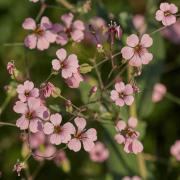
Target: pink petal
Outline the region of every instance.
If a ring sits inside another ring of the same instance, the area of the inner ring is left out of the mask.
[[[134,53],[134,49],[130,47],[126,46],[127,47],[124,47],[121,49],[122,57],[127,60],[131,59],[133,57]]]
[[[163,25],[168,26],[169,26],[175,23],[176,21],[176,17],[174,15],[170,15],[168,16],[163,18],[162,23]]]
[[[53,62],[52,63],[53,69],[57,71],[60,70],[61,66],[59,60],[55,59],[51,61]]]
[[[54,129],[54,127],[52,123],[48,122],[44,124],[44,128],[43,129],[44,133],[48,135],[53,133]]]
[[[129,64],[129,65],[137,67],[139,67],[143,64],[142,63],[141,59],[138,54],[134,54],[134,56],[130,59]]]
[[[22,25],[23,28],[27,30],[34,30],[36,28],[36,24],[34,19],[30,18],[26,18]]]
[[[134,97],[132,96],[126,96],[124,99],[125,104],[130,106],[130,104],[131,106],[134,100]]]
[[[58,50],[57,49],[56,54],[57,56],[60,61],[64,61],[67,55],[67,53],[65,49],[62,48]]]
[[[123,136],[120,134],[116,134],[115,137],[116,142],[119,144],[121,144],[125,142],[125,140],[124,136]]]
[[[128,126],[132,128],[135,128],[136,127],[138,122],[137,118],[131,117],[128,119]]]
[[[152,53],[147,53],[149,52],[145,53],[141,56],[142,64],[148,64],[153,58],[153,57]]]
[[[45,30],[48,29],[52,28],[52,24],[48,17],[44,16],[41,18],[40,27]]]
[[[71,77],[66,79],[66,82],[70,88],[78,88],[80,84],[81,81],[83,81],[83,78],[79,72],[75,73],[73,73]]]
[[[35,34],[30,34],[32,35],[28,35],[25,39],[24,42],[26,47],[31,48],[29,49],[34,49],[36,46],[37,42],[37,38]]]
[[[152,38],[147,34],[144,34],[141,39],[140,44],[144,47],[148,47],[152,46],[153,42]]]
[[[178,12],[178,7],[174,4],[171,3],[170,6],[170,11],[173,15],[174,14]]]
[[[134,46],[138,45],[139,41],[139,37],[137,35],[133,34],[129,36],[128,36],[126,41],[127,45],[131,47],[136,47]]]
[[[116,125],[116,130],[120,132],[121,131],[126,128],[126,123],[123,121],[122,120],[118,121],[118,123]]]
[[[39,89],[38,88],[34,88],[31,92],[31,96],[35,97],[39,97]]]
[[[96,129],[92,128],[91,128],[85,132],[85,136],[89,139],[93,141],[96,141],[97,139],[97,133]]]
[[[68,38],[66,34],[64,33],[59,33],[61,34],[57,35],[56,39],[56,43],[62,45],[62,46],[67,44],[68,40]]]
[[[36,119],[32,119],[34,120],[30,120],[29,128],[31,132],[35,133],[38,132],[38,120]]]
[[[88,139],[83,139],[82,141],[85,151],[91,151],[93,148],[95,144],[94,143],[92,140],[87,138]]]
[[[111,92],[111,99],[114,101],[118,99],[119,97],[119,93],[117,91],[113,90]]]
[[[164,17],[164,12],[160,10],[159,9],[156,13],[156,16],[155,17],[157,21],[162,21],[162,20]]]
[[[124,106],[124,100],[120,98],[118,98],[115,102],[116,105],[121,107]]]
[[[25,114],[28,110],[27,104],[20,101],[17,101],[13,108],[13,109],[16,113]]]
[[[129,84],[128,83],[125,87],[124,92],[125,95],[128,95],[133,94],[133,89],[131,85]]]
[[[69,149],[74,151],[77,152],[81,149],[81,143],[78,139],[74,138],[75,139],[71,139],[68,144],[68,147]]]
[[[50,31],[45,31],[44,36],[48,42],[53,43],[56,41],[56,37],[58,36]]]
[[[76,42],[80,42],[84,39],[84,35],[83,31],[77,30],[73,30],[75,31],[71,32],[71,36],[73,40],[74,41]]]
[[[81,131],[85,128],[86,124],[86,120],[85,119],[80,117],[76,117],[74,120],[75,123],[78,128],[79,131]]]
[[[70,78],[72,76],[73,72],[72,73],[71,68],[66,68],[62,69],[62,70],[61,74],[64,79]]]
[[[123,82],[119,82],[115,84],[115,88],[118,93],[122,93],[123,92],[125,88],[125,84]]]
[[[19,85],[18,85],[16,90],[18,94],[19,93],[24,93],[25,89],[23,85],[21,84]]]
[[[63,125],[63,129],[66,133],[71,134],[75,134],[76,130],[72,123],[68,122]]]
[[[40,107],[41,101],[40,103],[40,99],[37,99],[33,97],[31,97],[29,98],[27,103],[30,111],[35,110],[36,110]]]
[[[166,10],[167,12],[170,8],[170,7],[169,3],[161,3],[160,5],[160,9],[165,12]]]
[[[28,129],[29,123],[29,121],[24,117],[26,116],[23,116],[19,118],[16,122],[16,126],[20,128],[22,130]]]
[[[49,47],[49,43],[44,36],[40,36],[42,37],[38,37],[37,44],[37,48],[42,51],[43,50],[50,48]]]
[[[56,113],[57,114],[53,114],[50,116],[50,120],[54,126],[60,125],[62,120],[62,116],[60,114]]]
[[[81,31],[85,30],[85,26],[83,22],[84,21],[79,20],[75,20],[77,21],[74,21],[73,26],[72,24],[73,29],[81,30]]]
[[[143,146],[140,141],[136,140],[134,140],[132,144],[132,149],[135,154],[139,153],[143,151]]]
[[[50,142],[53,144],[57,145],[61,144],[62,140],[61,142],[61,138],[59,134],[54,134],[50,135]]]
[[[74,18],[74,15],[72,13],[69,13],[65,14],[61,16],[61,20],[63,21],[67,28],[69,28],[71,26],[73,18]]]
[[[34,87],[34,83],[30,81],[29,82],[28,80],[24,82],[24,86],[25,90],[27,90],[29,93]]]

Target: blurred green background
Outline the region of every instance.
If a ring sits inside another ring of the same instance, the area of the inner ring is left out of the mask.
[[[151,103],[151,97],[153,85],[157,82],[161,82],[165,84],[169,92],[175,96],[180,98],[180,44],[175,44],[171,41],[165,38],[159,33],[153,36],[154,44],[151,50],[154,54],[154,58],[153,62],[143,69],[142,75],[138,80],[143,91],[138,96],[138,117],[141,121],[140,128],[143,133],[142,140],[144,147],[144,152],[158,158],[155,160],[147,160],[146,162],[149,178],[153,180],[176,180],[180,179],[180,165],[172,159],[169,152],[172,144],[178,139],[180,139],[180,106],[176,103],[167,98],[156,104]],[[22,29],[21,25],[26,17],[36,17],[40,7],[39,3],[31,3],[27,0],[0,0],[0,96],[0,106],[6,101],[7,94],[3,87],[8,85],[11,80],[6,71],[6,65],[8,61],[14,59],[19,70],[25,73],[27,69],[27,61],[32,80],[38,85],[48,76],[51,70],[51,61],[54,57],[56,50],[61,46],[53,45],[46,51],[28,50],[21,46],[6,46],[5,43],[23,42],[24,38],[27,33]],[[39,172],[36,179],[45,179],[96,180],[117,180],[126,175],[132,176],[139,174],[135,155],[127,155],[122,151],[122,147],[116,144],[113,139],[112,127],[105,125],[100,126],[95,123],[91,123],[98,129],[100,140],[105,142],[110,151],[110,156],[108,161],[102,164],[95,163],[90,161],[88,154],[82,151],[78,153],[74,153],[67,150],[67,156],[71,164],[71,171],[67,173],[61,168],[56,166],[53,161],[46,161],[42,168]],[[116,21],[122,25],[124,34],[123,38],[135,31],[131,29],[129,22],[134,14],[144,14],[148,27],[148,33],[160,27],[160,23],[155,22],[154,18],[154,14],[158,6],[161,1],[155,0],[92,0],[92,9],[89,13],[82,15],[77,15],[76,17],[86,22],[94,16],[100,16],[109,22],[110,16],[114,15]],[[22,143],[20,139],[20,131],[16,128],[4,126],[0,128],[0,170],[2,173],[2,179],[20,179],[12,170],[16,160],[22,156],[21,153]],[[69,52],[76,52],[81,63],[88,62],[93,56],[94,46],[89,44],[84,43],[73,46],[68,45]],[[78,105],[83,103],[83,97],[80,101],[80,90],[68,90],[67,86],[57,76],[53,81],[55,85],[61,88],[65,96],[70,97],[74,103]],[[44,14],[48,16],[54,22],[59,22],[59,17],[68,10],[55,1],[49,0],[47,4],[55,5],[60,8],[48,8]],[[0,121],[10,122],[15,123],[17,116],[13,111],[12,108],[16,98],[12,98],[1,115]],[[38,162],[30,158],[30,170],[32,171],[37,168]],[[108,66],[101,69],[104,79],[106,79],[106,72],[110,67],[109,63]],[[68,1],[75,5],[80,6],[84,1]],[[56,100],[49,100],[50,104],[64,104]],[[180,8],[180,0],[174,0],[172,1]],[[81,91],[85,91],[87,85],[82,85]],[[95,77],[94,71],[91,77]],[[64,113],[63,107],[61,112]]]

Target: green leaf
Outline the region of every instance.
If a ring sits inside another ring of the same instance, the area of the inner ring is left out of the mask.
[[[86,63],[85,63],[81,65],[80,66],[80,73],[85,74],[89,72],[91,72],[91,71],[93,67],[90,65]]]

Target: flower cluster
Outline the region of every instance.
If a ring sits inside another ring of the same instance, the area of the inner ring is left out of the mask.
[[[174,146],[173,144],[170,150],[171,154],[171,155],[175,157],[177,161],[180,161],[180,140],[177,140],[174,144]]]
[[[127,124],[123,121],[122,120],[118,121],[116,125],[116,129],[118,133],[118,134],[115,135],[115,141],[116,139],[117,143],[125,145],[124,146],[124,151],[127,153],[132,153],[136,154],[142,152],[143,148],[143,146],[139,140],[138,141],[139,136],[139,132],[133,129],[137,126],[137,119],[133,117],[130,117]]]

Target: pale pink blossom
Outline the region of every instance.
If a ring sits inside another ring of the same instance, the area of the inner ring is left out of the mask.
[[[21,172],[24,168],[25,170],[25,166],[26,167],[24,162],[19,162],[19,159],[18,162],[14,165],[13,170],[13,171],[17,172],[17,173],[19,177]]]
[[[66,81],[65,81],[70,88],[78,88],[80,84],[81,81],[82,83],[83,79],[82,75],[78,72],[77,73],[73,73],[71,77],[67,78]]]
[[[136,176],[128,177],[130,176],[126,176],[121,179],[123,180],[140,180],[142,179],[138,176]]]
[[[17,86],[17,90],[16,90],[18,94],[18,99],[19,97],[20,101],[25,102],[31,97],[35,97],[35,98],[39,97],[39,90],[38,88],[34,88],[34,83],[30,81],[26,80],[28,81],[25,81],[23,85],[21,84]]]
[[[145,17],[144,16],[140,14],[136,14],[135,17],[134,15],[132,21],[134,26],[136,30],[142,34],[145,33],[145,32],[147,28],[146,22],[145,21]]]
[[[154,87],[152,95],[152,101],[156,103],[157,102],[161,101],[165,95],[167,91],[166,87],[164,87],[166,86],[160,83],[158,83],[154,85]]]
[[[62,164],[67,162],[68,161],[65,151],[61,150],[57,151],[55,156],[54,159],[55,162],[57,166],[62,165]]]
[[[34,2],[35,3],[39,1],[40,0],[29,0],[30,2]]]
[[[61,48],[62,49],[59,49],[56,53],[58,59],[56,59],[52,60],[52,65],[54,70],[57,71],[61,70],[61,73],[62,77],[66,79],[72,77],[73,73],[77,73],[78,72],[78,68],[79,66],[77,56],[75,54],[71,54],[68,56],[67,57],[67,53],[65,49]]]
[[[43,125],[42,121],[44,114],[47,110],[47,108],[41,104],[41,103],[40,99],[37,99],[33,97],[30,97],[27,101],[27,103],[21,102],[22,101],[17,101],[13,108],[13,109],[16,113],[21,114],[21,116],[16,122],[16,126],[20,128],[22,130],[28,129],[29,128],[31,132],[35,133],[42,129]]]
[[[41,18],[40,24],[36,25],[36,23],[34,19],[30,18],[26,18],[22,25],[24,29],[33,31],[32,32],[32,33],[26,37],[24,43],[25,41],[25,46],[26,46],[31,49],[35,49],[37,46],[37,49],[42,50],[48,49],[50,44],[51,43],[55,42],[57,34],[53,33],[52,28],[53,26],[48,17],[45,16]]]
[[[13,62],[8,62],[7,66],[7,70],[10,75],[13,75],[15,68],[14,62],[12,61]]]
[[[174,156],[178,162],[179,160],[180,162],[180,140],[177,140],[171,147],[170,151],[172,156]]]
[[[58,144],[64,143],[68,143],[68,142],[71,138],[71,134],[73,134],[75,130],[74,125],[73,127],[72,123],[68,122],[63,125],[61,125],[62,117],[60,114],[56,113],[57,114],[52,114],[50,117],[50,122],[46,122],[44,125],[44,133],[50,135],[50,142],[53,144],[60,145]]]
[[[116,139],[117,143],[125,145],[124,146],[124,151],[127,153],[132,153],[136,154],[139,153],[143,151],[143,146],[139,140],[138,141],[139,133],[139,132],[134,130],[134,129],[137,125],[137,119],[133,117],[130,117],[127,124],[123,121],[122,120],[118,121],[116,125],[116,129],[118,133],[118,134],[115,135],[115,141]]]
[[[125,104],[130,106],[130,104],[131,106],[134,100],[133,93],[133,89],[132,85],[128,84],[125,85],[124,82],[117,82],[115,85],[115,90],[112,90],[111,93],[111,98],[115,103],[116,105],[121,107],[125,105]]]
[[[163,2],[165,3],[161,3],[160,5],[160,9],[156,11],[156,17],[155,17],[157,21],[162,21],[162,23],[164,26],[168,26],[174,24],[176,21],[176,15],[174,15],[178,12],[178,8],[175,4],[171,3]]]
[[[137,35],[133,34],[129,36],[128,35],[126,42],[127,46],[123,47],[121,50],[122,56],[124,59],[129,61],[129,65],[138,67],[141,66],[143,65],[141,64],[147,64],[153,59],[153,55],[146,49],[152,46],[153,42],[152,38],[147,34],[141,35],[143,36],[139,38]]]
[[[109,156],[109,152],[108,150],[103,143],[99,142],[96,142],[94,147],[93,148],[89,153],[90,155],[90,159],[95,162],[101,162],[99,163],[106,161]]]
[[[75,152],[80,151],[81,147],[81,143],[82,143],[85,151],[91,151],[93,148],[95,144],[94,143],[97,139],[97,133],[95,129],[94,128],[86,129],[85,130],[86,125],[86,121],[85,119],[80,117],[76,117],[74,120],[75,123],[77,127],[73,134],[73,138],[69,141],[68,146],[69,149],[75,151]]]
[[[42,85],[40,90],[40,94],[41,96],[46,98],[51,96],[55,90],[55,86],[51,83],[49,82],[47,83]]]
[[[74,15],[72,13],[68,13],[61,16],[61,21],[62,19],[63,24],[55,24],[55,30],[57,33],[58,34],[56,39],[56,43],[59,44],[64,45],[68,43],[70,37],[75,42],[81,42],[84,38],[84,32],[85,28],[84,23],[80,20],[76,20],[73,22]]]

